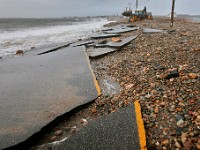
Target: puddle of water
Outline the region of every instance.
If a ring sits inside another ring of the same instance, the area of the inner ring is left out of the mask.
[[[119,94],[121,89],[120,85],[116,82],[110,79],[104,79],[101,83],[100,81],[100,85],[102,89],[102,95],[105,96],[109,96],[117,94]]]

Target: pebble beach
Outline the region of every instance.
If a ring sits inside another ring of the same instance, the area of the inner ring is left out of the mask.
[[[119,85],[120,89],[114,93],[104,94],[97,98],[94,103],[74,114],[71,118],[66,120],[61,123],[46,135],[43,140],[40,140],[39,144],[48,142],[52,142],[59,139],[63,139],[63,136],[69,136],[75,133],[89,122],[101,116],[113,113],[137,100],[141,103],[142,115],[146,131],[147,145],[147,150],[195,150],[200,149],[200,81],[200,23],[196,23],[185,19],[175,19],[173,27],[170,27],[170,20],[167,18],[156,18],[153,20],[146,20],[132,24],[144,28],[152,28],[165,30],[161,33],[144,34],[141,30],[122,34],[120,38],[124,38],[130,36],[140,34],[140,36],[129,44],[120,50],[102,57],[90,60],[93,70],[98,81],[102,87],[102,80],[108,80]],[[128,24],[128,20],[124,20],[106,25],[108,27],[120,24]],[[56,135],[58,131],[66,134]],[[64,126],[67,130],[63,129]]]

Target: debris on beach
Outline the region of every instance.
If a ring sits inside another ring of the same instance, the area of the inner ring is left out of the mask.
[[[20,55],[24,54],[24,51],[22,50],[17,50],[16,53],[16,55]]]
[[[147,28],[143,28],[143,33],[161,33],[165,31],[158,29]]]

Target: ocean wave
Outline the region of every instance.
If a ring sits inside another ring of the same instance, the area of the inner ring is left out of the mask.
[[[90,21],[89,21],[74,23],[70,25],[60,25],[45,27],[37,27],[26,29],[18,29],[20,30],[9,32],[11,31],[1,32],[0,37],[0,57],[1,57],[5,55],[16,53],[14,52],[19,49],[22,50],[30,50],[32,46],[33,47],[39,47],[39,46],[55,44],[66,42],[71,42],[76,40],[80,38],[84,38],[88,37],[98,30],[105,24],[109,22],[107,19],[94,19]]]

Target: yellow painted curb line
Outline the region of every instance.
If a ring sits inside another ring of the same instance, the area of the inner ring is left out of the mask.
[[[93,81],[95,85],[98,95],[99,97],[101,94],[101,89],[99,85],[97,80],[96,79],[95,75],[93,75]],[[93,74],[94,74],[94,73],[93,72]]]
[[[141,112],[141,107],[139,102],[138,100],[134,102],[135,110],[137,124],[138,132],[139,139],[140,145],[140,150],[147,150],[146,142],[146,138],[144,125]]]
[[[94,85],[95,85],[98,96],[102,95],[101,94],[101,89],[99,85],[97,79],[96,81],[96,77],[94,73],[90,64],[90,61],[88,56],[86,52],[86,49],[85,51],[85,55],[87,60],[88,66],[91,72],[93,79]],[[85,50],[85,47],[84,48]]]

